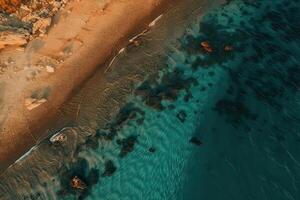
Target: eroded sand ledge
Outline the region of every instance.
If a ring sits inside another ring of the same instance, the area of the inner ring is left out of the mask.
[[[57,15],[56,19],[47,36],[35,39],[29,43],[25,49],[14,49],[8,48],[1,52],[0,59],[12,66],[5,70],[0,78],[0,123],[1,127],[0,140],[0,172],[4,169],[27,151],[42,137],[47,135],[47,130],[58,114],[60,106],[92,75],[99,65],[103,64],[116,52],[127,43],[130,38],[141,31],[156,17],[161,13],[168,3],[168,0],[116,0],[106,1],[90,0],[88,1],[73,1],[68,4],[65,10]]]

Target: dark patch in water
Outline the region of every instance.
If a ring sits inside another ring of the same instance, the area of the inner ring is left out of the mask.
[[[197,36],[187,34],[182,41],[182,50],[186,50],[188,54],[193,55],[198,55],[195,61],[191,63],[191,69],[196,70],[202,68],[210,67],[218,65],[220,66],[221,64],[234,59],[234,52],[241,50],[240,42],[244,40],[248,36],[242,31],[237,30],[234,32],[228,32],[226,27],[220,24],[216,23],[217,19],[209,19],[212,21],[205,20],[201,22],[200,27],[201,27],[200,34]],[[201,51],[201,42],[203,42],[206,41],[212,46],[213,50],[212,52],[208,54]],[[214,75],[213,73],[210,73],[210,77]],[[225,49],[229,49],[230,46],[230,51]]]
[[[121,140],[119,139],[117,140],[117,144],[121,146],[121,148],[119,156],[121,157],[125,157],[126,155],[134,150],[134,146],[137,141],[137,136],[132,135],[127,138]]]
[[[202,141],[196,137],[192,137],[189,141],[190,143],[195,145],[198,146],[202,145]]]
[[[201,87],[200,91],[201,90],[202,91],[206,91],[207,88],[205,86]]]
[[[99,147],[99,143],[97,139],[98,138],[93,137],[89,137],[86,141],[85,144],[86,146],[93,149],[97,149]]]
[[[96,131],[96,135],[94,135],[98,138],[106,140],[113,140],[114,136],[115,135],[109,134],[110,133],[106,130],[99,129]]]
[[[65,166],[60,170],[59,179],[60,177],[60,182],[62,186],[61,190],[58,193],[58,195],[62,196],[75,195],[79,199],[83,199],[88,196],[91,190],[92,186],[99,182],[99,172],[98,170],[93,168],[89,170],[89,166],[87,160],[80,157],[77,161],[69,166]],[[76,176],[78,178],[83,181],[87,187],[86,189],[80,190],[72,188],[70,183],[71,183],[72,178]]]
[[[138,125],[142,125],[145,119],[144,118],[140,118],[136,120],[136,122]]]
[[[136,119],[137,124],[140,125],[144,122],[145,112],[139,108],[137,107],[132,103],[127,103],[126,105],[122,107],[117,115],[112,122],[108,123],[105,128],[106,129],[97,130],[96,137],[101,138],[107,140],[113,140],[117,134],[119,130],[123,128],[126,125],[132,122],[132,120]]]
[[[152,147],[151,147],[147,150],[151,153],[152,153],[156,152],[156,148]]]
[[[184,97],[184,101],[186,102],[189,102],[190,99],[194,97],[193,96],[191,92],[187,93]]]
[[[175,105],[171,104],[169,106],[168,104],[168,109],[173,110],[176,108]]]
[[[146,105],[155,109],[159,111],[161,111],[165,109],[162,103],[163,100],[168,101],[176,101],[178,97],[181,90],[185,90],[189,95],[190,91],[189,90],[192,85],[197,85],[198,83],[196,79],[192,77],[185,78],[182,70],[176,69],[174,71],[165,73],[162,78],[160,82],[156,81],[156,84],[152,85],[151,85],[149,81],[144,81],[141,85],[136,88],[135,94],[142,97]]]
[[[177,114],[177,116],[176,114],[177,118],[181,121],[180,122],[184,123],[186,119],[187,115],[185,111],[184,110],[180,110]]]
[[[213,75],[214,77],[215,73],[214,71],[210,71],[209,70],[208,75],[212,77]]]
[[[112,160],[109,160],[105,162],[105,170],[103,174],[101,175],[104,176],[112,176],[115,172],[117,169],[117,168],[113,162]]]

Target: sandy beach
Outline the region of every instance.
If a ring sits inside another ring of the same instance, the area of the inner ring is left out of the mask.
[[[2,70],[0,81],[0,123],[1,127],[0,140],[0,171],[5,169],[44,137],[48,135],[50,127],[60,113],[59,108],[91,77],[98,67],[104,66],[120,49],[128,44],[129,39],[141,32],[157,17],[168,7],[170,0],[130,0],[124,1],[118,0],[92,1],[70,1],[65,8],[56,15],[47,34],[38,37],[30,41],[25,47],[19,48],[10,47],[0,51],[0,62],[10,66]]]

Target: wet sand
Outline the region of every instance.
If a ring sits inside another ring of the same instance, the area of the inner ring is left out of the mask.
[[[1,127],[0,142],[0,172],[5,169],[38,142],[42,138],[48,135],[55,120],[61,113],[60,108],[101,65],[108,61],[119,49],[127,44],[129,39],[146,28],[151,21],[167,8],[169,1],[149,0],[138,1],[134,0],[122,1],[117,0],[104,2],[94,1],[79,1],[69,3],[64,12],[59,13],[47,36],[33,40],[22,50],[7,49],[1,52],[0,59],[9,61],[13,66],[1,75],[0,108],[0,123]],[[62,122],[61,127],[67,124]]]

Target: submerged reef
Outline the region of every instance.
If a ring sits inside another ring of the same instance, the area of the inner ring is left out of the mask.
[[[189,88],[193,85],[197,85],[197,80],[192,77],[185,78],[183,74],[185,72],[179,69],[175,69],[174,71],[168,72],[164,74],[160,80],[151,80],[153,81],[148,80],[144,81],[141,85],[136,88],[135,94],[142,97],[146,105],[156,109],[159,111],[163,110],[166,108],[160,103],[164,100],[169,101],[176,101],[181,90],[186,90],[187,93],[189,93]]]
[[[62,196],[73,194],[77,196],[79,200],[84,198],[89,194],[91,187],[97,183],[98,183],[100,176],[99,177],[99,172],[98,170],[93,168],[89,170],[88,161],[82,158],[79,158],[76,162],[71,164],[72,165],[68,167],[66,166],[60,170],[61,177],[60,181],[62,186],[62,189],[57,193]],[[78,181],[80,181],[82,186],[77,186],[72,184],[72,182],[75,177]]]

